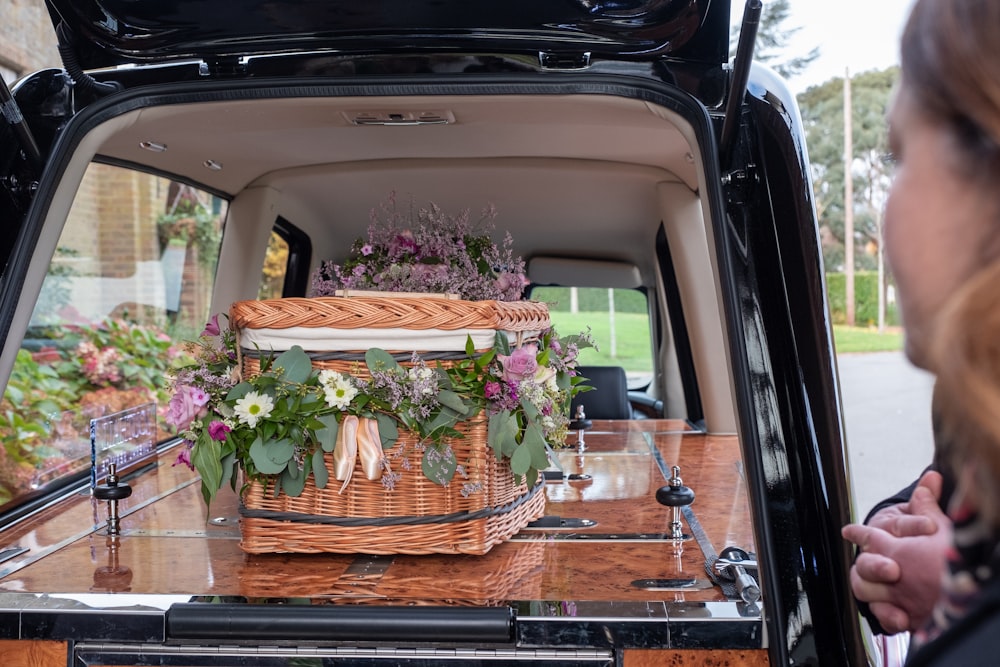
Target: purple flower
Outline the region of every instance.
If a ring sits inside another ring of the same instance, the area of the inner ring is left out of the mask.
[[[517,382],[533,378],[538,368],[536,357],[538,352],[537,344],[527,344],[515,349],[510,355],[496,355],[503,368],[502,378],[509,382]]]
[[[177,387],[169,402],[165,421],[179,430],[186,430],[196,418],[204,415],[206,411],[204,407],[207,402],[207,395],[200,389],[187,385],[182,385]],[[200,404],[194,398],[196,393],[199,398],[205,397]]]
[[[416,254],[419,249],[412,231],[407,229],[400,232],[396,237],[393,244],[394,250],[400,253],[412,254]]]
[[[369,243],[365,243],[360,249],[361,254],[364,256],[370,256],[374,251],[372,245]]]
[[[494,381],[487,381],[484,386],[484,395],[486,399],[493,399],[497,397],[501,391],[501,387],[499,383]]]
[[[230,427],[221,421],[215,420],[209,424],[208,431],[211,439],[222,442],[226,440],[227,434],[231,431]]]
[[[194,470],[194,466],[191,460],[190,454],[192,445],[194,444],[189,441],[185,441],[186,446],[180,450],[172,466],[183,464],[190,468],[192,470]]]
[[[218,336],[222,332],[218,321],[220,315],[217,313],[209,320],[201,334],[201,336]]]

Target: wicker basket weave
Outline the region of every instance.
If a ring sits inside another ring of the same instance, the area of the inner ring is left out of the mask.
[[[300,497],[273,493],[273,483],[252,482],[243,493],[241,511],[241,548],[248,553],[298,552],[307,553],[429,554],[434,553],[482,555],[544,513],[545,495],[541,484],[532,489],[516,484],[506,461],[497,461],[487,442],[487,416],[483,413],[455,427],[463,435],[448,441],[466,475],[443,487],[428,480],[421,471],[421,452],[414,434],[401,429],[398,442],[386,455],[393,469],[403,473],[393,490],[386,490],[380,482],[367,480],[357,461],[354,477],[342,494],[333,479],[326,489],[317,489],[310,479]],[[229,323],[239,335],[249,329],[277,330],[298,327],[313,328],[325,351],[341,329],[377,329],[502,330],[513,336],[545,329],[549,324],[547,307],[533,302],[472,302],[436,297],[404,298],[380,297],[290,298],[233,303]],[[364,349],[310,354],[314,367],[358,375],[367,372],[362,359]],[[259,372],[259,352],[242,347],[242,373],[249,377]],[[386,350],[405,361],[413,350]],[[481,488],[475,492],[462,494],[467,483]],[[326,454],[328,468],[332,469],[332,454]]]

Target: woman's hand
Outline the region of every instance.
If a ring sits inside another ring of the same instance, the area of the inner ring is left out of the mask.
[[[861,551],[851,569],[850,578],[852,591],[857,599],[868,603],[871,612],[889,634],[921,628],[927,620],[939,596],[946,551],[951,543],[951,522],[940,507],[942,478],[938,472],[926,472],[908,502],[885,508],[874,515],[867,525],[849,524],[842,529],[843,537],[857,545]]]

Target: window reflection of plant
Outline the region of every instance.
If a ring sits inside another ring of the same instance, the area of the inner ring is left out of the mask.
[[[168,336],[157,327],[140,325],[121,319],[108,318],[98,326],[54,328],[46,346],[34,351],[26,349],[20,350],[4,395],[0,401],[0,506],[29,491],[32,475],[42,466],[50,467],[65,455],[60,450],[56,431],[60,423],[54,416],[70,410],[80,414],[82,423],[102,410],[109,413],[151,401],[165,407],[169,397],[165,388],[167,371],[179,352]],[[101,355],[106,350],[113,354]]]
[[[58,326],[61,322],[60,311],[71,303],[71,278],[81,274],[71,264],[60,260],[72,259],[81,256],[78,250],[64,246],[59,246],[56,250],[55,256],[50,264],[32,316],[32,321],[37,322],[44,326]]]
[[[172,242],[179,242],[187,247],[196,249],[199,262],[206,267],[214,267],[217,260],[222,233],[220,217],[195,198],[178,199],[171,210],[157,217],[157,228],[161,254]]]

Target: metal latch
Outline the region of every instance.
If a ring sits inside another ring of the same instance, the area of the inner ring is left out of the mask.
[[[591,63],[591,52],[573,53],[561,53],[540,51],[539,54],[539,62],[543,70],[556,70],[560,71],[581,70],[590,67]]]

